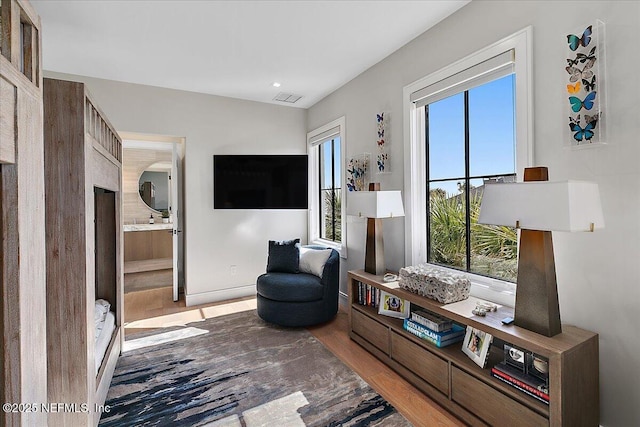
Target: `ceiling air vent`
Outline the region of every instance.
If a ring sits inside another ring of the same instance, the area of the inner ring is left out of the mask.
[[[280,92],[272,100],[289,103],[294,103],[298,101],[303,96]]]

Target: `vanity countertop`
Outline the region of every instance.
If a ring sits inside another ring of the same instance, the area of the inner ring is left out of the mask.
[[[159,223],[157,224],[127,224],[123,225],[123,232],[142,231],[168,230],[173,229],[173,223]]]

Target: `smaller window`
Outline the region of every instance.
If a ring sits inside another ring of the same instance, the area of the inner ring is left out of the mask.
[[[320,238],[336,242],[341,242],[342,231],[341,220],[342,216],[341,207],[342,203],[341,190],[341,162],[340,149],[341,141],[339,135],[324,142],[319,145],[319,161],[318,168],[320,187],[318,196],[320,201],[319,208],[319,212]]]
[[[346,243],[345,216],[343,175],[342,171],[345,148],[344,131],[344,118],[340,118],[307,134],[309,161],[309,207],[309,242],[336,248],[345,258]]]

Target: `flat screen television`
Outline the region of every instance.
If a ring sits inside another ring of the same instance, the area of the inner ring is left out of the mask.
[[[214,209],[308,209],[308,160],[307,155],[213,155],[214,191]]]

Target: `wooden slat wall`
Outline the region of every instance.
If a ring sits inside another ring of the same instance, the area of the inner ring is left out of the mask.
[[[2,101],[0,111],[0,164],[0,195],[2,246],[0,264],[2,299],[0,303],[2,336],[0,398],[4,403],[47,403],[45,288],[45,245],[43,129],[41,78],[40,19],[27,1],[2,0],[2,37],[0,63],[0,81]],[[23,425],[46,425],[47,417],[42,411],[26,413],[8,413],[3,411],[0,415],[0,425],[14,426]],[[24,74],[24,65],[20,61],[23,47],[28,53],[28,75]],[[21,20],[25,25],[28,36],[25,45],[20,47]]]

